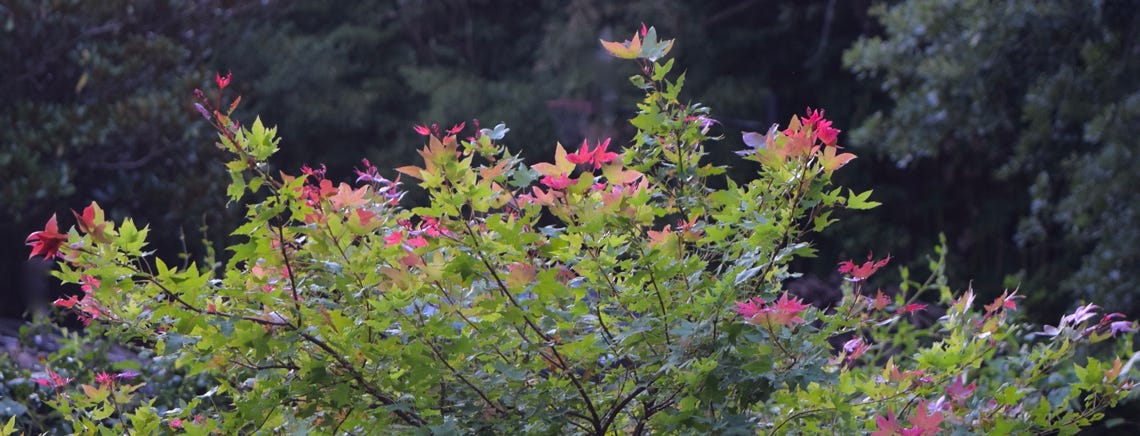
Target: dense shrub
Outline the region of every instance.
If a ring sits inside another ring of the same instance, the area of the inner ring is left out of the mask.
[[[198,109],[218,130],[218,146],[229,153],[229,201],[245,205],[246,216],[226,257],[184,267],[170,265],[145,250],[149,228],[107,220],[96,203],[75,214],[77,227],[62,234],[55,216],[29,238],[34,254],[60,258],[58,278],[84,287],[84,296],[56,301],[112,335],[141,343],[191,374],[210,374],[217,385],[171,410],[139,398],[140,381],[107,374],[46,372],[36,383],[77,433],[182,431],[193,434],[262,432],[383,433],[398,431],[525,433],[817,433],[932,434],[941,430],[968,432],[1076,432],[1126,395],[1131,386],[1132,323],[1089,304],[1040,330],[1015,322],[1017,291],[975,305],[973,289],[953,293],[944,276],[944,245],[931,262],[932,278],[920,283],[902,268],[901,293],[890,297],[865,285],[891,258],[841,262],[837,269],[848,279],[841,302],[823,309],[812,308],[783,289],[790,259],[814,254],[807,237],[833,223],[836,211],[874,208],[870,191],[858,193],[831,185],[832,175],[856,156],[840,149],[838,131],[819,109],[795,117],[782,129],[744,133],[741,157],[761,166],[754,180],[709,187],[726,169],[701,162],[717,124],[707,107],[679,99],[685,74],[672,76],[671,41],[659,41],[653,28],[643,28],[628,41],[601,43],[612,56],[635,61],[640,71],[630,80],[646,94],[630,124],[638,131],[620,153],[609,139],[583,142],[573,153],[558,144],[553,161],[528,165],[500,144],[507,127],[484,128],[417,126],[427,143],[420,151],[421,163],[396,169],[428,192],[431,204],[409,210],[401,208],[401,178],[389,179],[365,159],[354,183],[335,183],[323,168],[304,168],[298,176],[271,170],[265,162],[277,149],[276,131],[258,120],[243,127],[230,118],[237,103],[199,92]],[[946,312],[931,329],[917,329],[907,320],[937,305]],[[1089,356],[1084,345],[1114,338],[1107,359]],[[220,90],[231,78],[218,76]]]

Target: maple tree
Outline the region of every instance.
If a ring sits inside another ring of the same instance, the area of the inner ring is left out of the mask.
[[[74,392],[63,374],[45,379],[56,395],[48,403],[67,418],[74,431],[233,433],[284,432],[369,433],[425,431],[447,433],[819,433],[931,434],[941,430],[970,432],[1071,431],[1086,426],[1131,389],[1131,335],[1137,327],[1113,313],[1096,319],[1097,306],[1085,306],[1027,341],[1015,316],[1015,292],[975,310],[973,289],[956,294],[945,281],[945,243],[937,249],[930,279],[919,284],[902,267],[901,294],[869,296],[863,288],[891,259],[840,262],[839,271],[849,276],[839,303],[815,309],[784,289],[791,259],[814,255],[808,236],[833,223],[832,212],[874,208],[870,195],[832,186],[831,176],[855,155],[839,152],[838,131],[819,109],[791,118],[786,128],[743,134],[742,158],[762,164],[754,180],[720,179],[725,188],[710,188],[710,179],[723,177],[726,168],[702,162],[715,124],[706,106],[679,101],[684,74],[672,78],[671,40],[661,41],[649,26],[624,43],[602,44],[616,57],[634,59],[640,72],[630,81],[646,93],[631,123],[638,131],[620,152],[610,151],[608,139],[570,154],[558,143],[552,161],[529,165],[501,144],[506,127],[481,128],[461,139],[467,125],[414,127],[426,139],[418,164],[395,169],[427,190],[428,205],[403,209],[399,179],[389,180],[367,160],[353,184],[332,181],[323,166],[302,168],[298,175],[270,171],[266,161],[279,147],[275,130],[257,119],[247,127],[231,119],[239,98],[227,106],[197,91],[198,108],[218,132],[217,146],[230,154],[228,199],[244,206],[246,217],[226,258],[172,266],[145,249],[150,228],[102,220],[96,203],[77,215],[79,229],[60,235],[54,216],[33,241],[33,254],[60,255],[57,278],[85,286],[83,295],[55,303],[79,314],[101,331],[140,342],[192,374],[210,375],[214,387],[166,410],[137,399],[142,384],[111,383],[102,368]],[[947,314],[929,329],[919,329],[904,319],[932,304],[942,306]],[[1082,345],[1113,340],[1112,363],[1077,354]],[[1066,377],[1073,382],[1062,390],[1043,380]],[[216,74],[219,93],[231,82]]]

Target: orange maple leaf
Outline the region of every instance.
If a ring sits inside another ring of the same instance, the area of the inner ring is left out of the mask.
[[[642,48],[642,43],[639,35],[635,33],[631,40],[620,42],[613,42],[602,40],[600,41],[604,49],[612,55],[621,59],[635,59],[641,54]]]
[[[342,182],[337,189],[337,193],[328,198],[335,209],[341,209],[347,207],[357,207],[369,203],[365,196],[369,189],[368,185],[362,186],[361,188],[354,190],[347,184]]]
[[[557,178],[563,175],[568,175],[572,173],[577,166],[567,158],[568,154],[561,144],[557,142],[555,154],[555,163],[542,162],[532,165],[532,168],[544,176]]]

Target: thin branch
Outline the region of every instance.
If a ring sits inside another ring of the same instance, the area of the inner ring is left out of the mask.
[[[323,350],[336,360],[340,367],[346,371],[368,393],[385,405],[390,406],[398,404],[396,400],[380,392],[366,380],[362,374],[349,362],[327,343],[305,332],[297,330],[296,333],[309,342],[317,346]],[[411,426],[420,427],[429,423],[426,420],[415,413],[396,409],[391,411]]]
[[[493,408],[502,415],[507,415],[508,411],[498,404],[490,399],[488,395],[477,386],[471,382],[462,374],[448,362],[433,340],[429,339],[423,341],[428,344],[430,349],[437,359],[455,376],[463,383],[473,390],[489,406]],[[423,323],[423,318],[422,311],[416,310]]]

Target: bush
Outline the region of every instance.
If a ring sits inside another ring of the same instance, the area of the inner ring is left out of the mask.
[[[48,373],[37,382],[78,432],[114,431],[212,433],[294,432],[347,433],[433,432],[546,433],[818,433],[931,434],[943,429],[966,432],[1076,432],[1129,392],[1133,324],[1089,304],[1039,332],[1013,321],[1019,295],[1012,291],[977,309],[971,289],[955,296],[943,278],[941,255],[931,261],[932,278],[920,284],[902,269],[902,293],[891,298],[864,285],[891,258],[839,264],[848,280],[841,303],[818,310],[782,290],[790,259],[813,254],[807,236],[832,224],[835,210],[873,208],[870,195],[832,186],[831,175],[856,156],[839,150],[838,132],[820,109],[792,119],[784,129],[745,133],[741,156],[762,166],[755,179],[713,190],[707,182],[724,174],[725,168],[700,163],[715,123],[707,107],[678,100],[685,75],[670,78],[672,41],[658,41],[654,28],[643,28],[626,42],[601,42],[616,57],[634,60],[640,70],[630,80],[646,94],[631,122],[638,132],[621,154],[610,150],[610,140],[582,144],[573,154],[558,144],[554,160],[528,166],[499,144],[507,127],[484,128],[461,140],[467,126],[416,128],[426,139],[421,165],[396,169],[429,192],[429,206],[401,209],[401,178],[387,179],[365,159],[354,184],[333,182],[323,169],[304,168],[299,175],[271,172],[265,161],[278,149],[274,130],[258,120],[244,128],[230,120],[234,105],[200,96],[199,108],[219,132],[218,146],[231,154],[229,201],[245,203],[245,223],[233,232],[245,241],[229,247],[229,259],[174,268],[145,250],[149,228],[106,220],[96,203],[76,215],[77,227],[60,234],[55,217],[29,238],[35,254],[60,258],[58,278],[85,286],[84,296],[56,302],[119,337],[144,344],[191,374],[209,374],[218,385],[170,410],[137,399],[139,386],[107,374]],[[947,312],[934,327],[920,330],[907,321],[931,307],[917,300],[928,294]],[[1108,360],[1090,357],[1084,345],[1117,337]],[[95,378],[74,391],[70,377]]]

